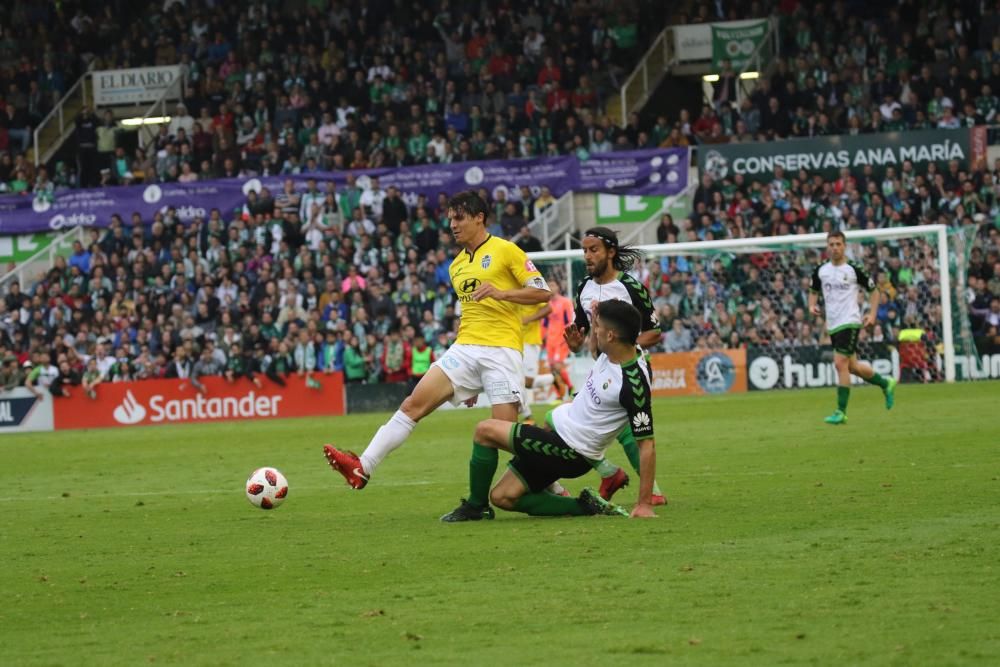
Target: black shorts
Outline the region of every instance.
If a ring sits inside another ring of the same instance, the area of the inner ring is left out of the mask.
[[[580,477],[592,469],[591,461],[571,448],[556,432],[525,424],[514,424],[511,429],[510,442],[514,455],[507,466],[521,479],[531,492],[540,492],[559,479]]]
[[[860,327],[849,327],[840,330],[834,333],[830,334],[832,346],[835,352],[847,356],[852,356],[856,354]]]

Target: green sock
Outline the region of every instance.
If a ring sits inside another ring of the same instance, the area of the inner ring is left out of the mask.
[[[837,395],[838,409],[842,412],[846,413],[850,392],[850,387],[837,386]]]
[[[887,387],[888,383],[886,379],[882,376],[876,372],[871,378],[865,379],[866,382],[880,387],[884,389]]]
[[[567,515],[578,516],[587,515],[581,505],[575,498],[559,496],[544,491],[542,492],[525,494],[519,498],[514,507],[514,511],[525,513],[534,516],[563,516]]]
[[[594,468],[602,478],[610,477],[616,473],[619,467],[618,465],[609,461],[605,458],[596,464]]]
[[[637,442],[630,428],[626,427],[623,431],[619,433],[618,438],[633,469],[638,473],[640,469],[640,456]]]
[[[480,445],[474,442],[469,467],[469,494],[468,503],[482,507],[487,506],[491,484],[498,465],[498,450]]]

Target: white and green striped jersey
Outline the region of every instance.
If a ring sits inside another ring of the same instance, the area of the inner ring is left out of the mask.
[[[616,279],[604,284],[599,284],[589,275],[578,285],[575,306],[575,325],[585,333],[590,330],[592,311],[595,303],[611,300],[619,300],[631,304],[640,312],[641,318],[640,332],[659,330],[660,324],[647,289],[629,274],[620,271]]]
[[[828,261],[814,270],[810,291],[823,294],[828,334],[847,328],[860,328],[862,322],[859,295],[862,289],[869,293],[876,288],[873,279],[858,265],[851,262],[845,262],[838,265]]]
[[[638,440],[654,437],[649,370],[649,366],[643,355],[639,354],[631,361],[621,365],[611,362],[606,354],[600,354],[583,387],[570,404],[559,405],[552,413],[553,426],[558,434],[571,447],[591,460],[602,460],[606,449],[627,425],[631,426],[634,437]]]

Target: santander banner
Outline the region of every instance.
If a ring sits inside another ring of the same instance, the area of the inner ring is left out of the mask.
[[[319,376],[321,387],[317,389],[307,388],[303,378],[291,376],[286,379],[287,386],[282,387],[262,377],[262,387],[258,388],[244,378],[231,384],[221,377],[201,378],[207,392],[199,393],[188,380],[151,380],[123,383],[106,383],[98,386],[96,399],[89,398],[81,391],[74,392],[71,398],[54,401],[55,429],[90,428],[222,421],[311,416],[335,416],[345,414],[344,384],[340,373]]]

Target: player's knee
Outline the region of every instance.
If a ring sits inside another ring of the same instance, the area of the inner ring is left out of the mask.
[[[502,432],[501,421],[496,419],[486,419],[477,424],[474,434],[475,441],[483,445],[493,445],[502,444],[502,439],[499,434]]]
[[[500,488],[494,487],[490,493],[490,502],[496,507],[506,510],[512,510],[518,498],[513,497]]]
[[[401,411],[412,419],[417,419],[413,416],[417,413],[418,402],[413,399],[413,394],[411,394],[405,398],[400,406]]]
[[[486,443],[489,431],[489,420],[483,420],[477,424],[474,434],[474,438],[477,443]]]
[[[418,421],[427,415],[431,410],[427,403],[418,396],[417,397],[416,391],[405,398],[400,406],[400,410],[414,421]]]

